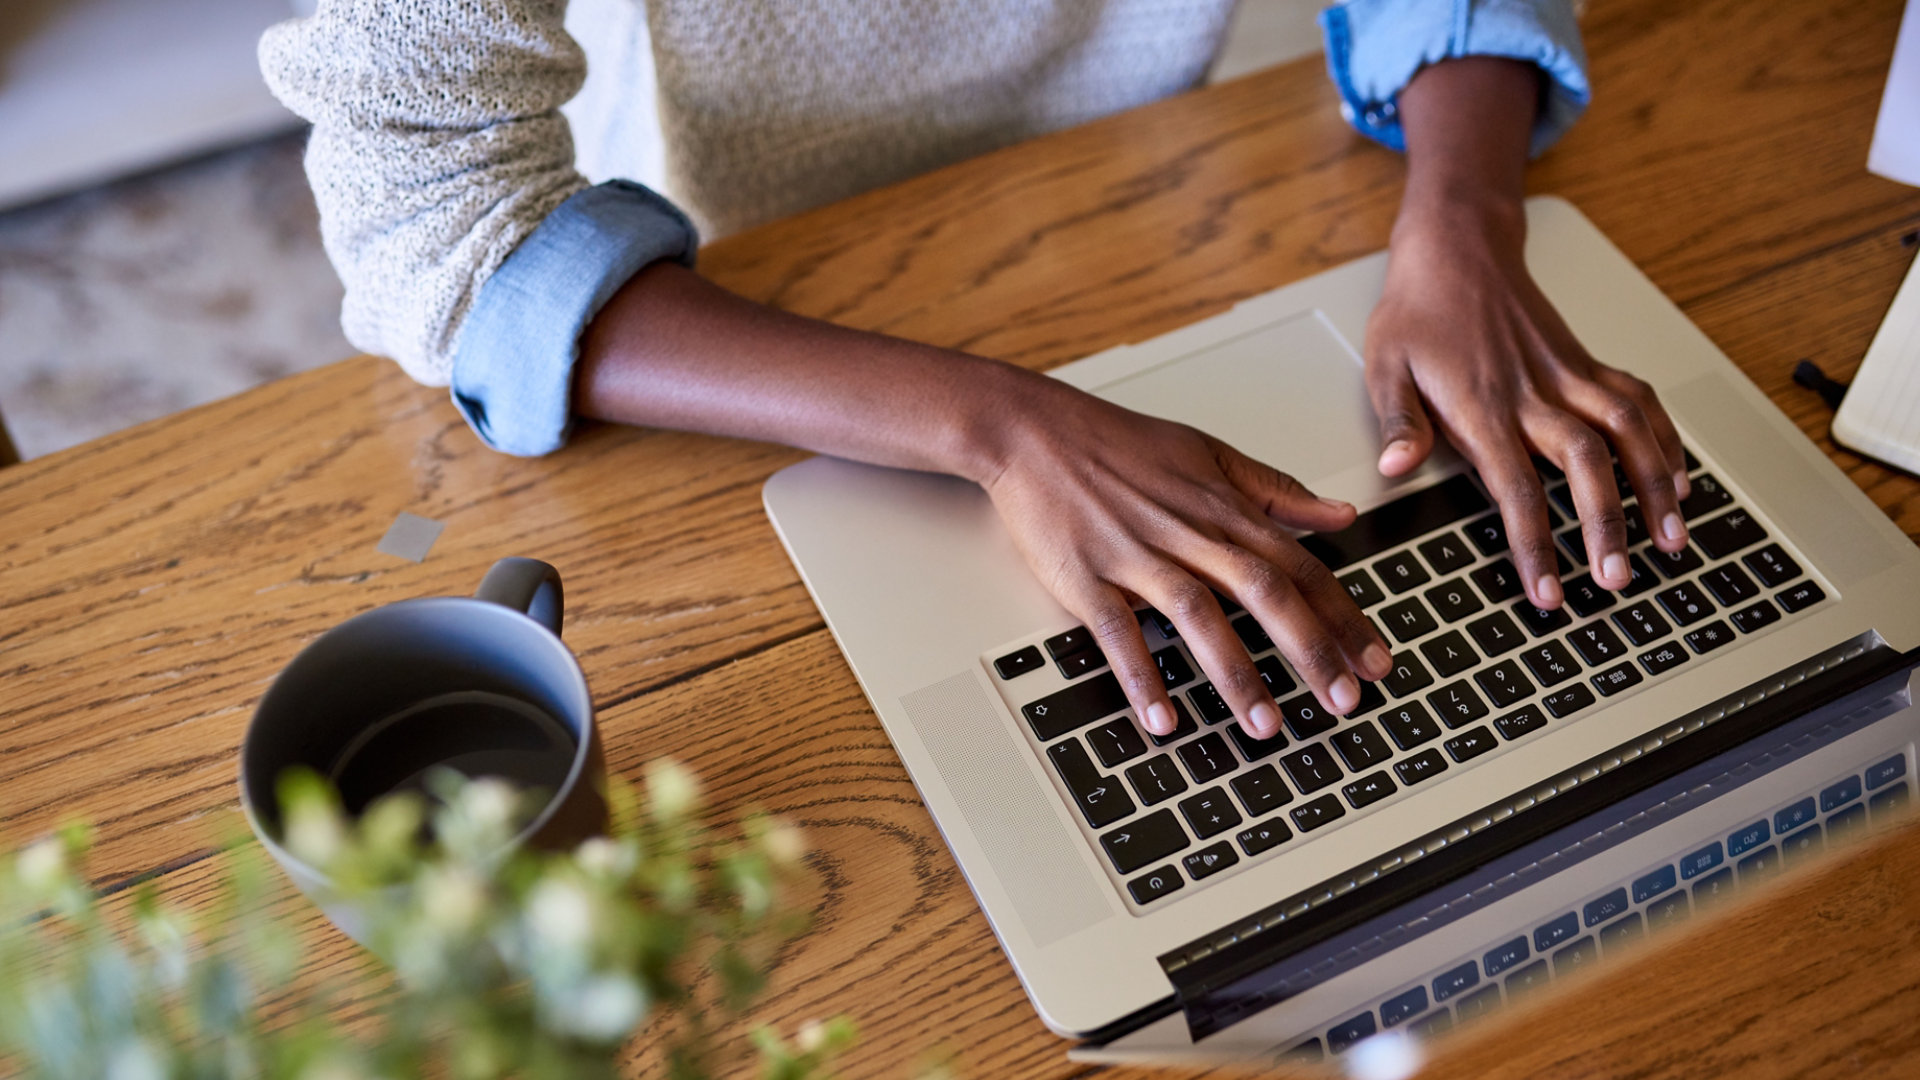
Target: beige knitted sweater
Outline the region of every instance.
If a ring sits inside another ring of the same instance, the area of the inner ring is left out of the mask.
[[[1153,100],[1198,84],[1219,46],[1234,0],[646,0],[671,189],[705,231],[723,233],[820,204],[1040,133]],[[315,125],[306,159],[328,251],[347,288],[342,325],[356,347],[393,357],[422,383],[447,384],[461,324],[482,284],[549,212],[584,186],[567,123],[558,110],[583,85],[585,57],[563,28],[565,0],[321,0],[314,15],[275,26],[261,41],[261,65],[276,96]]]

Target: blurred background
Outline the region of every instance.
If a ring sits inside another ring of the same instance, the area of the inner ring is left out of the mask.
[[[254,56],[263,29],[311,5],[301,0],[0,0],[0,417],[23,458],[42,455],[352,353],[337,324],[341,290],[320,246],[316,211],[301,168],[302,125],[267,94]],[[567,23],[589,52],[589,85],[567,109],[576,126],[611,123],[609,87],[636,85],[634,67],[651,68],[651,53],[631,47],[644,0],[572,0]],[[1320,49],[1314,16],[1324,0],[1242,0],[1213,79],[1226,79]],[[624,175],[662,187],[658,128],[633,132],[619,161],[581,161],[589,178]],[[624,116],[653,116],[650,104],[625,101]]]

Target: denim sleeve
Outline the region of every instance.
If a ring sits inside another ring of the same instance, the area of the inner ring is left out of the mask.
[[[616,180],[576,192],[548,215],[484,283],[461,329],[452,367],[451,390],[453,401],[483,441],[495,449],[524,457],[549,453],[564,444],[572,425],[572,385],[580,335],[607,300],[641,268],[667,258],[691,267],[697,246],[697,233],[683,212],[642,185]]]
[[[1583,112],[1590,99],[1585,56],[1571,0],[1347,0],[1321,12],[1330,72],[1343,100],[1342,112],[1358,131],[1392,149],[1405,151],[1405,140],[1398,114],[1397,95],[1425,65],[1467,55],[1504,57],[1532,62],[1546,75],[1547,88],[1531,139],[1531,152],[1537,156],[1561,136]]]

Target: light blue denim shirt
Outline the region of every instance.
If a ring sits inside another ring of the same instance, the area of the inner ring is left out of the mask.
[[[547,216],[484,283],[460,331],[452,372],[452,399],[482,439],[495,449],[522,456],[543,455],[564,445],[572,425],[571,396],[580,335],[613,293],[644,266],[666,258],[691,266],[699,240],[688,218],[663,197],[636,183],[613,181],[578,192]],[[1545,89],[1531,147],[1539,154],[1572,124],[1590,100],[1585,57],[1570,0],[1348,0],[1321,13],[1329,68],[1343,100],[1342,112],[1359,132],[1397,151],[1406,148],[1396,106],[1399,93],[1423,66],[1454,57],[1481,55],[1527,60],[1542,69]]]

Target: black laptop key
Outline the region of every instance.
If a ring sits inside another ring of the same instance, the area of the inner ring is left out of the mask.
[[[1426,1010],[1428,1006],[1428,999],[1425,987],[1416,986],[1383,1002],[1380,1007],[1381,1024],[1386,1027],[1392,1027],[1404,1022]]]
[[[1676,623],[1683,627],[1699,621],[1713,614],[1717,609],[1699,587],[1689,582],[1681,582],[1659,593],[1656,598],[1661,606]]]
[[[1091,827],[1098,829],[1132,814],[1136,808],[1117,778],[1101,774],[1076,739],[1068,739],[1048,747],[1048,756],[1074,798],[1076,804]]]
[[[1770,845],[1738,862],[1739,880],[1741,885],[1746,886],[1773,876],[1783,865],[1778,847]]]
[[[1177,628],[1169,617],[1155,609],[1150,607],[1140,611],[1138,615],[1143,625],[1150,624],[1156,627],[1164,639],[1171,641],[1180,636]]]
[[[1011,679],[1037,669],[1043,665],[1043,659],[1038,648],[1034,646],[1028,646],[996,659],[994,663],[997,674],[1003,679]]]
[[[1345,808],[1334,795],[1328,794],[1304,804],[1289,811],[1289,815],[1298,831],[1302,833],[1310,832],[1345,815]]]
[[[1247,733],[1242,725],[1235,723],[1225,729],[1229,737],[1243,758],[1249,762],[1258,761],[1285,748],[1289,743],[1284,733],[1276,731],[1271,737],[1264,739],[1257,739]]]
[[[1119,827],[1101,836],[1100,842],[1109,859],[1120,874],[1127,875],[1189,847],[1191,842],[1170,809],[1162,809]]]
[[[1595,688],[1604,696],[1611,696],[1639,684],[1643,679],[1638,669],[1629,661],[1624,661],[1613,667],[1592,676],[1590,680]]]
[[[1904,775],[1906,768],[1906,759],[1903,753],[1887,758],[1865,769],[1865,785],[1868,790],[1874,790]]]
[[[1634,604],[1610,617],[1633,646],[1645,646],[1667,635],[1672,628],[1651,601]]]
[[[1376,1026],[1371,1012],[1366,1012],[1334,1026],[1327,1032],[1328,1049],[1336,1053],[1355,1043],[1376,1033]]]
[[[1547,959],[1540,959],[1517,970],[1505,979],[1505,988],[1508,1000],[1512,1002],[1546,988],[1552,982]]]
[[[1682,891],[1657,900],[1647,906],[1645,913],[1648,932],[1654,932],[1665,929],[1685,920],[1691,914],[1688,894]]]
[[[1359,685],[1359,695],[1358,702],[1354,708],[1344,715],[1348,718],[1367,715],[1385,706],[1386,701],[1377,684],[1371,681],[1361,681]]]
[[[1484,556],[1493,556],[1509,550],[1509,542],[1502,517],[1496,513],[1472,522],[1465,530],[1470,539]]]
[[[1479,656],[1459,631],[1454,630],[1422,642],[1418,648],[1440,677],[1450,677],[1468,669],[1478,663]]]
[[[1316,744],[1283,756],[1279,762],[1302,794],[1309,794],[1339,781],[1344,775],[1328,750]]]
[[[1069,679],[1075,679],[1106,667],[1107,661],[1103,653],[1096,649],[1089,648],[1076,653],[1069,654],[1056,660],[1056,665],[1063,676]]]
[[[1313,694],[1305,693],[1280,704],[1279,709],[1287,729],[1298,739],[1308,739],[1332,729],[1339,723],[1339,717],[1324,709]]]
[[[1472,960],[1434,976],[1432,983],[1433,997],[1436,1002],[1443,1002],[1477,985],[1480,980],[1478,967]]]
[[[1570,519],[1578,519],[1578,506],[1570,485],[1557,485],[1550,488],[1548,492],[1551,501]]]
[[[1162,754],[1128,768],[1125,775],[1145,805],[1152,805],[1178,795],[1187,790],[1187,784],[1169,755]]]
[[[1676,552],[1668,553],[1649,547],[1643,553],[1649,562],[1665,577],[1670,580],[1681,578],[1705,564],[1699,554],[1689,545]]]
[[[1395,594],[1402,594],[1429,581],[1431,576],[1411,551],[1402,551],[1373,563],[1373,571],[1389,591]]]
[[[1128,888],[1136,903],[1145,905],[1172,893],[1184,886],[1184,880],[1173,865],[1169,864],[1128,882]]]
[[[1422,1041],[1431,1041],[1437,1039],[1452,1029],[1455,1023],[1453,1015],[1447,1009],[1440,1009],[1424,1016],[1410,1024],[1407,1029],[1409,1034]]]
[[[1731,833],[1727,840],[1727,856],[1738,857],[1766,842],[1771,838],[1770,826],[1768,820],[1762,819],[1751,823]]]
[[[1710,472],[1691,478],[1691,493],[1680,504],[1680,509],[1685,519],[1690,521],[1715,511],[1731,503],[1733,497]]]
[[[1429,749],[1395,763],[1394,768],[1402,784],[1410,786],[1440,773],[1446,769],[1446,762],[1437,750]]]
[[[1811,581],[1804,581],[1777,594],[1774,599],[1787,613],[1796,613],[1825,599],[1826,595],[1819,585]]]
[[[1238,763],[1228,748],[1225,739],[1217,732],[1209,732],[1199,738],[1180,745],[1176,752],[1196,784],[1205,784],[1237,768]]]
[[[1692,526],[1691,534],[1694,541],[1709,558],[1721,559],[1767,539],[1768,535],[1747,510],[1738,509],[1714,519]]]
[[[1238,826],[1243,820],[1221,787],[1212,787],[1180,801],[1178,807],[1197,838],[1206,839]]]
[[[1410,642],[1435,630],[1438,624],[1422,604],[1418,597],[1408,597],[1400,601],[1382,608],[1379,615],[1380,620],[1397,641],[1403,643]]]
[[[1677,642],[1670,641],[1642,653],[1637,659],[1648,675],[1658,676],[1686,662],[1690,658],[1687,652]]]
[[[1039,740],[1048,741],[1111,715],[1128,706],[1128,701],[1117,679],[1109,672],[1070,686],[1022,707],[1022,712]]]
[[[1455,1006],[1455,1018],[1460,1023],[1465,1023],[1489,1015],[1502,1007],[1501,987],[1497,984],[1487,986],[1460,997]]]
[[[1545,609],[1538,608],[1529,602],[1522,601],[1510,607],[1521,624],[1527,627],[1534,637],[1544,637],[1570,624],[1571,618],[1565,608]]]
[[[1600,666],[1624,658],[1627,654],[1626,647],[1606,622],[1597,622],[1577,627],[1566,639],[1583,661],[1590,666]]]
[[[1230,780],[1230,786],[1250,817],[1262,817],[1291,801],[1293,796],[1272,765],[1262,764]]]
[[[1696,850],[1682,857],[1679,861],[1679,869],[1683,879],[1692,879],[1724,863],[1724,852],[1721,842],[1716,840],[1705,847]]]
[[[1546,953],[1569,941],[1579,933],[1579,922],[1575,912],[1569,912],[1539,926],[1533,931],[1533,943],[1535,951],[1539,953]]]
[[[1556,691],[1545,696],[1542,702],[1550,714],[1556,718],[1564,718],[1595,703],[1594,692],[1584,685],[1575,684],[1564,689]]]
[[[1627,911],[1630,905],[1626,888],[1620,887],[1584,905],[1582,914],[1585,926],[1589,928],[1597,926]]]
[[[1428,694],[1427,700],[1441,720],[1451,729],[1455,729],[1487,715],[1489,709],[1465,680],[1460,680]]]
[[[1868,811],[1865,804],[1857,804],[1839,811],[1827,819],[1825,826],[1829,839],[1836,845],[1842,844],[1856,836],[1867,823]]]
[[[1861,779],[1855,775],[1827,787],[1820,793],[1820,808],[1823,813],[1832,811],[1860,797],[1863,791]]]
[[[1425,743],[1439,736],[1442,730],[1419,701],[1409,701],[1381,713],[1378,720],[1399,749],[1408,750]]]
[[[1163,747],[1179,741],[1199,730],[1191,714],[1178,696],[1171,697],[1176,719],[1176,725],[1172,731],[1164,735],[1149,732],[1148,737],[1154,746]]]
[[[1263,853],[1292,838],[1292,831],[1282,820],[1274,819],[1269,821],[1259,823],[1241,831],[1236,835],[1236,839],[1247,856],[1252,857]]]
[[[1789,836],[1781,841],[1781,848],[1787,864],[1791,866],[1798,865],[1805,859],[1817,854],[1823,849],[1823,841],[1820,827],[1816,825]]]
[[[1575,567],[1585,567],[1588,563],[1582,529],[1575,527],[1558,534],[1557,539],[1564,554]]]
[[[1565,606],[1578,616],[1584,618],[1598,613],[1614,605],[1617,601],[1612,593],[1598,586],[1590,574],[1583,573],[1563,583]]]
[[[1690,648],[1697,654],[1704,654],[1732,642],[1735,636],[1733,631],[1723,619],[1714,621],[1687,633],[1685,639]]]
[[[1147,752],[1147,745],[1131,718],[1122,716],[1087,731],[1087,743],[1104,766],[1112,768]]]
[[[1357,568],[1349,573],[1339,576],[1338,580],[1346,590],[1356,606],[1364,610],[1384,600],[1385,595],[1365,568]]]
[[[1700,581],[1718,602],[1724,606],[1732,606],[1758,595],[1759,590],[1750,577],[1736,564],[1729,563],[1709,569],[1701,575]]]
[[[1169,646],[1151,654],[1162,675],[1165,687],[1170,690],[1192,681],[1196,676],[1177,646]]]
[[[1769,601],[1763,599],[1730,614],[1730,618],[1736,628],[1743,633],[1753,633],[1780,620],[1781,616],[1777,608]]]
[[[1359,515],[1351,526],[1338,532],[1317,534],[1301,538],[1302,546],[1332,569],[1342,570],[1355,563],[1364,561],[1432,531],[1490,509],[1488,500],[1464,473],[1442,483],[1412,493]]]
[[[1581,666],[1566,645],[1557,640],[1547,640],[1531,646],[1519,655],[1542,686],[1550,687],[1576,677],[1581,670]]]
[[[1471,729],[1446,741],[1443,745],[1454,761],[1462,763],[1493,749],[1497,744],[1497,740],[1487,727],[1481,726]]]
[[[1547,719],[1536,706],[1529,705],[1495,720],[1494,725],[1503,737],[1511,741],[1532,733],[1546,726]]]
[[[1496,610],[1468,624],[1466,631],[1487,658],[1496,657],[1523,645],[1527,640],[1512,619],[1504,611]]]
[[[1598,944],[1594,937],[1588,936],[1560,949],[1552,958],[1555,977],[1565,977],[1590,967],[1599,957]]]
[[[1619,596],[1630,598],[1638,596],[1658,586],[1660,579],[1653,569],[1638,554],[1628,556],[1631,575],[1629,585],[1620,590]]]
[[[1232,711],[1214,685],[1209,682],[1203,682],[1189,689],[1187,694],[1195,710],[1206,724],[1215,725],[1233,718]]]
[[[1527,939],[1523,936],[1514,938],[1499,945],[1488,951],[1482,959],[1487,977],[1495,977],[1523,962],[1531,955]]]
[[[1397,789],[1385,770],[1379,770],[1344,786],[1342,790],[1349,803],[1357,810],[1379,801],[1392,794]]]
[[[1249,654],[1258,654],[1272,650],[1274,646],[1268,634],[1251,614],[1244,614],[1232,621],[1231,625]]]
[[[1441,620],[1450,624],[1482,611],[1485,605],[1464,578],[1455,578],[1425,591],[1424,595]]]
[[[1667,892],[1677,885],[1678,879],[1674,866],[1669,864],[1636,879],[1632,884],[1633,903],[1641,904]]]
[[[1267,655],[1255,661],[1255,668],[1265,684],[1271,697],[1277,699],[1297,688],[1297,684],[1277,655]]]
[[[1799,565],[1776,543],[1746,554],[1742,560],[1766,588],[1775,588],[1797,578],[1802,573]]]
[[[1475,674],[1474,678],[1488,698],[1494,708],[1504,708],[1532,695],[1535,689],[1517,661],[1510,659]]]
[[[1397,698],[1405,697],[1419,691],[1432,684],[1434,679],[1413,652],[1405,651],[1392,656],[1393,670],[1381,680],[1381,685]]]
[[[1785,835],[1814,821],[1817,815],[1816,802],[1812,796],[1808,796],[1775,813],[1773,825],[1776,834]]]
[[[1462,569],[1476,561],[1477,557],[1460,538],[1457,533],[1449,531],[1419,544],[1417,549],[1437,573],[1444,575]]]
[[[1910,799],[1909,786],[1904,782],[1899,782],[1872,795],[1868,801],[1868,806],[1875,828],[1883,828],[1904,815]]]
[[[1352,771],[1359,772],[1387,759],[1392,756],[1392,751],[1372,722],[1363,721],[1358,724],[1341,729],[1329,738],[1329,744],[1333,746]]]
[[[1044,640],[1044,645],[1049,655],[1056,659],[1093,647],[1094,643],[1090,630],[1083,626],[1077,626],[1067,631]]]
[[[1496,604],[1523,595],[1525,590],[1516,570],[1510,560],[1502,558],[1472,571],[1468,576],[1486,597],[1488,601]]]
[[[1232,867],[1240,860],[1228,842],[1221,841],[1183,856],[1182,862],[1189,876],[1198,881]]]

